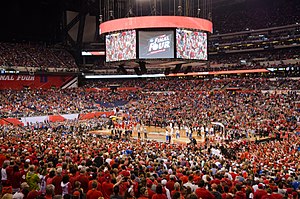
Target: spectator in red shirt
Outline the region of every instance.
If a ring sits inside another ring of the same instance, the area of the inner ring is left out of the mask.
[[[76,179],[77,182],[78,180],[81,184],[81,188],[82,188],[84,193],[87,193],[88,189],[89,180],[87,176],[85,174],[85,170],[83,169],[80,170],[80,174]]]
[[[13,177],[11,182],[12,186],[13,193],[18,192],[20,190],[22,179],[22,175],[20,171],[19,172],[19,167],[18,165],[14,165],[13,168]]]
[[[235,199],[246,199],[246,195],[242,190],[242,186],[239,184],[237,184],[236,187],[237,191],[235,197]]]
[[[215,199],[215,196],[206,189],[205,188],[205,182],[202,180],[201,179],[198,185],[199,187],[200,188],[196,189],[195,194],[196,194],[198,198],[207,199]]]
[[[273,199],[272,195],[271,197],[272,191],[269,187],[267,190],[267,194],[262,196],[261,199]]]
[[[28,194],[26,198],[27,199],[35,199],[42,194],[40,193],[42,192],[40,192],[36,190],[31,190]]]
[[[166,184],[166,188],[169,189],[169,190],[171,193],[174,189],[174,185],[176,181],[175,176],[176,175],[170,175],[170,179]]]
[[[265,195],[267,195],[267,191],[262,188],[264,188],[262,184],[260,184],[262,183],[258,184],[258,188],[254,194],[254,199],[260,199]]]
[[[106,174],[105,176],[105,180],[102,184],[102,192],[105,199],[109,199],[110,197],[111,194],[112,196],[113,192],[114,184],[112,183],[111,182],[110,174]]]
[[[78,176],[76,174],[76,169],[74,167],[70,167],[69,178],[70,176],[69,180],[70,182],[72,187],[75,187],[75,183]]]
[[[180,185],[177,181],[174,185],[174,189],[171,193],[171,197],[173,198],[173,196],[176,192],[180,192]]]
[[[50,184],[46,186],[46,192],[45,199],[52,199],[52,198],[54,195],[54,189],[55,189],[54,185]]]
[[[222,199],[232,199],[233,198],[233,194],[229,193],[229,188],[226,184],[223,188],[224,188],[224,193],[222,193]]]
[[[75,198],[83,198],[84,196],[83,189],[81,187],[81,183],[78,181],[76,181],[74,185],[75,187],[73,191],[73,197],[76,196]]]
[[[52,184],[52,181],[55,176],[55,170],[53,169],[51,169],[49,173],[46,177],[46,185]]]
[[[161,184],[158,184],[156,187],[156,195],[155,193],[152,197],[152,199],[167,199],[167,197],[164,193],[163,195],[163,188]]]
[[[275,199],[283,199],[283,195],[278,193],[278,188],[277,187],[273,187],[273,191],[272,189],[273,193],[271,195],[272,198]]]
[[[89,181],[88,190],[91,190],[92,189],[92,185],[95,180],[97,183],[97,173],[93,173],[92,175],[92,179]],[[98,182],[97,189],[99,191],[103,190],[101,188],[101,184],[99,183]]]
[[[148,179],[147,178],[146,184],[149,198],[153,198],[151,197],[156,193],[151,189],[153,184],[152,180]]]
[[[87,198],[88,199],[98,199],[99,197],[103,197],[103,195],[101,191],[97,190],[98,184],[98,182],[94,180],[93,182],[92,180],[92,189],[88,191],[86,196]]]
[[[52,183],[55,187],[55,195],[62,195],[62,189],[61,184],[63,177],[61,175],[62,170],[63,169],[59,168],[57,169],[57,173],[55,177],[53,178]]]
[[[5,155],[4,155],[2,151],[5,149],[1,150],[3,149],[0,149],[0,165],[3,165],[4,161],[7,159]]]
[[[13,170],[14,162],[15,161],[11,160],[8,167],[6,169],[7,177],[7,181],[9,184],[10,186],[11,184],[12,179],[13,181],[13,175],[14,171]]]

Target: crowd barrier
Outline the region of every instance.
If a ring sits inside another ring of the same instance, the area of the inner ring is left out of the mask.
[[[31,117],[11,118],[1,118],[0,121],[0,126],[6,125],[25,126],[29,125],[31,123],[50,122],[62,122],[68,120],[72,120],[76,119],[81,120],[85,120],[92,119],[100,117],[109,117],[113,115],[114,115],[114,111],[108,111],[104,112],[95,112],[80,114],[79,113],[75,114],[65,114],[59,115],[61,114],[55,115],[39,116]]]

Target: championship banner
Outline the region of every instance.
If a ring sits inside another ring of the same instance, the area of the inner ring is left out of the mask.
[[[0,75],[0,90],[10,89],[15,90],[21,90],[25,88],[34,89],[49,89],[54,87],[56,88],[60,88],[77,87],[77,83],[78,81],[76,76],[67,75],[60,75],[62,76],[56,75],[25,75],[15,74],[11,75],[5,74],[4,75]]]

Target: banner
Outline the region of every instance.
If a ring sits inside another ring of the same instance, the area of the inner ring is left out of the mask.
[[[67,84],[75,78],[76,78],[76,76],[70,75],[34,75],[6,74],[2,74],[4,75],[0,75],[0,90],[10,89],[15,90],[21,90],[25,88],[36,89],[42,88],[43,89],[49,89],[54,87],[56,88],[60,88]]]

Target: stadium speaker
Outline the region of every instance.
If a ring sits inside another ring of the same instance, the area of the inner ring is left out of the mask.
[[[170,68],[165,68],[165,72],[164,73],[165,75],[169,75],[170,73]]]
[[[173,73],[178,73],[180,71],[182,64],[176,64],[175,68],[173,69]]]
[[[139,64],[140,70],[142,74],[146,74],[147,73],[146,64],[145,62],[139,62]]]
[[[142,75],[142,73],[138,67],[134,67],[134,70],[137,75]]]
[[[186,74],[190,72],[191,72],[192,66],[188,66],[184,72],[184,74]]]
[[[125,70],[124,65],[119,65],[119,69],[121,73],[122,71],[122,74],[127,75],[128,74],[126,68]]]

